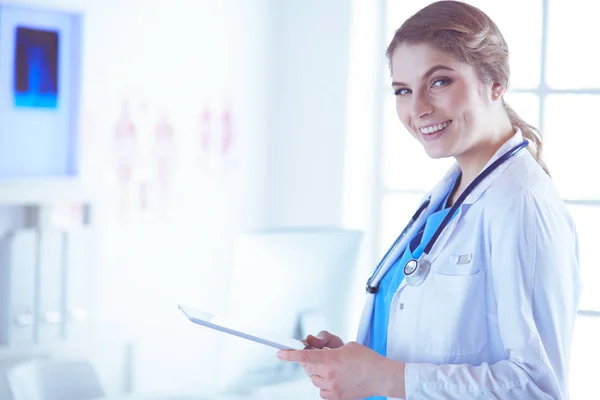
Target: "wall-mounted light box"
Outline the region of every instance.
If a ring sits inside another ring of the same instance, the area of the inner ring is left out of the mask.
[[[13,85],[14,106],[18,108],[40,108],[57,109],[58,105],[59,89],[59,30],[32,28],[18,25],[14,30],[14,42]]]
[[[15,202],[42,202],[53,195],[59,196],[75,188],[79,182],[79,132],[81,65],[81,37],[82,31],[80,14],[6,4],[0,3],[0,203]]]

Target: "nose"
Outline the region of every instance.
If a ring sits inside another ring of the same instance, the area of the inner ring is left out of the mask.
[[[414,93],[411,106],[411,110],[410,114],[413,119],[419,119],[423,118],[428,115],[430,115],[433,111],[432,105],[427,98],[426,95],[418,94]]]

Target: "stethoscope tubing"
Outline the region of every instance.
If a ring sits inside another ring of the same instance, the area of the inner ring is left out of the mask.
[[[501,156],[491,164],[474,179],[458,198],[451,208],[426,245],[420,258],[426,257],[430,252],[438,238],[450,221],[458,209],[463,203],[471,192],[487,177],[497,168],[527,146],[529,142],[525,140],[518,145],[514,147]],[[384,265],[391,252],[397,247],[402,239],[410,229],[422,213],[429,205],[432,197],[428,197],[419,207],[409,222],[379,262],[373,273],[367,282],[366,291],[373,294],[377,293],[380,284],[372,286],[373,281],[377,276]],[[419,260],[411,259],[406,263],[404,271],[406,277],[419,270]],[[426,279],[429,269],[426,269],[424,277],[418,281],[413,281],[412,285],[417,286]],[[416,264],[410,267],[411,274],[406,274],[406,269],[411,262]]]

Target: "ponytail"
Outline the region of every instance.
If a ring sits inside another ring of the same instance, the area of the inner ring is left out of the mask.
[[[531,125],[526,123],[505,101],[504,103],[504,107],[510,120],[511,126],[517,127],[521,130],[523,137],[529,141],[528,149],[538,163],[549,176],[551,175],[545,163],[542,158],[542,147],[543,149],[542,137],[539,131]]]

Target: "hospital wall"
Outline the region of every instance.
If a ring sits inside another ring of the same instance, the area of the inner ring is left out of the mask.
[[[324,1],[312,0],[308,1],[274,1],[273,74],[270,79],[272,104],[270,110],[271,137],[269,141],[270,166],[267,177],[270,203],[267,223],[272,226],[323,225],[335,225],[340,223],[342,216],[342,193],[344,157],[346,102],[348,71],[348,54],[350,27],[350,1]]]
[[[231,271],[233,237],[244,230],[289,226],[330,226],[342,223],[349,26],[351,1],[328,1],[226,0],[222,1],[148,0],[14,0],[10,3],[83,12],[82,135],[83,178],[93,186],[92,227],[95,233],[93,311],[94,340],[102,343],[102,354],[97,354],[100,372],[110,392],[122,391],[124,385],[141,392],[211,390],[217,378],[218,340],[186,322],[174,306],[178,303],[209,304],[217,313],[227,301],[227,284]],[[176,144],[169,194],[161,196],[147,171],[148,159],[137,160],[145,166],[134,181],[124,185],[116,174],[118,125],[124,119],[136,125],[139,152],[152,153],[152,138],[158,124],[166,121],[173,130]],[[23,210],[0,208],[0,228],[2,232],[20,224]],[[125,349],[132,352],[132,376],[124,378],[110,369]],[[204,147],[198,141],[204,129],[211,129],[212,141]],[[208,114],[211,126],[203,125]]]

